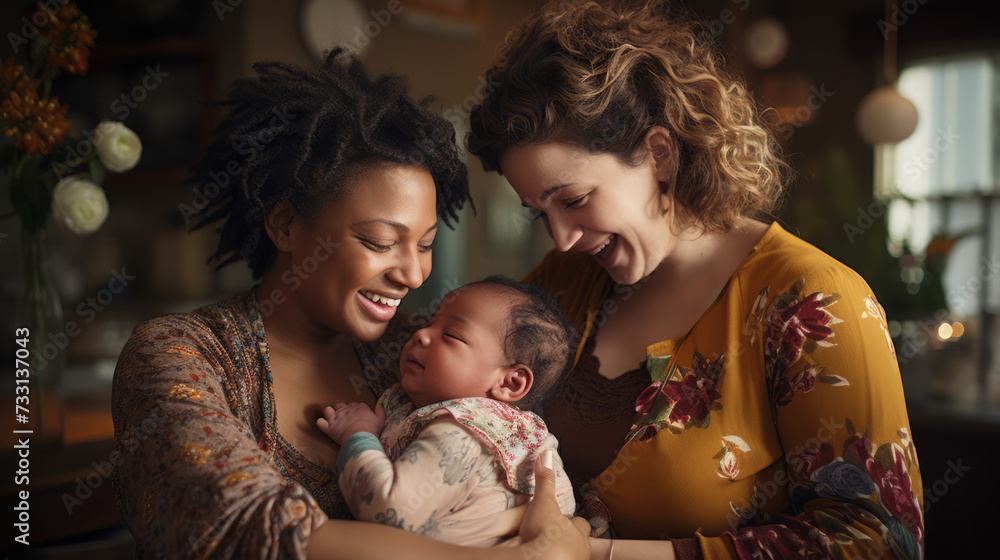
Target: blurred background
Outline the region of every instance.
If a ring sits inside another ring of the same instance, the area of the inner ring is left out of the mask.
[[[929,0],[810,2],[787,0],[687,0],[684,4],[715,39],[768,113],[777,138],[789,152],[796,175],[777,221],[861,273],[886,309],[901,368],[924,484],[928,557],[977,556],[987,549],[987,507],[1000,497],[993,471],[1000,432],[1000,367],[995,349],[1000,341],[1000,158],[1000,39],[994,2]],[[107,222],[85,237],[50,227],[41,243],[41,266],[48,271],[50,327],[40,351],[50,373],[43,397],[31,402],[40,425],[31,461],[31,552],[18,544],[12,554],[57,557],[131,558],[129,534],[121,528],[108,475],[111,460],[110,384],[118,353],[137,322],[168,312],[186,311],[251,286],[246,267],[236,264],[217,272],[205,262],[217,242],[210,228],[188,234],[205,186],[182,183],[222,114],[201,102],[219,99],[232,79],[252,75],[252,61],[277,60],[309,67],[333,41],[345,42],[375,71],[407,74],[414,97],[434,94],[463,139],[469,110],[489,91],[484,75],[497,46],[514,23],[544,3],[533,0],[80,0],[77,4],[97,33],[86,76],[63,74],[51,84],[75,130],[91,129],[104,119],[122,121],[143,140],[143,158],[133,170],[99,176],[110,206]],[[477,215],[465,212],[457,229],[438,234],[432,279],[404,302],[408,311],[428,311],[452,287],[494,273],[523,277],[552,245],[539,225],[528,222],[506,180],[467,160]],[[14,330],[24,315],[26,240],[12,206],[10,150],[0,153],[0,306],[4,314],[2,393],[5,403],[14,403],[15,377],[10,367],[18,348]],[[33,2],[6,0],[0,6],[0,59],[30,48]],[[6,473],[0,487],[5,511],[16,511],[18,484]],[[3,432],[2,468],[18,469],[13,436]]]

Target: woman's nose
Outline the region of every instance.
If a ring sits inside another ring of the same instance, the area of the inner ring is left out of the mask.
[[[421,254],[414,248],[399,256],[400,260],[396,267],[391,271],[390,278],[394,281],[411,289],[416,289],[420,287],[429,274],[429,262],[426,272],[424,265],[421,261]]]
[[[549,217],[546,223],[548,232],[557,249],[562,252],[567,252],[577,243],[582,236],[582,228],[559,215]]]

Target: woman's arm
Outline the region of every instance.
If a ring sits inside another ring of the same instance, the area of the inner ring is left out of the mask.
[[[485,549],[460,547],[378,524],[350,521],[330,520],[312,533],[306,550],[308,560],[367,560],[371,558],[398,558],[440,560],[477,559],[496,560],[529,560],[534,558],[549,560],[583,560],[589,558],[589,543],[585,535],[588,529],[562,515],[555,497],[556,479],[551,456],[547,460],[544,452],[535,465],[536,495],[529,504],[518,536],[503,545]]]
[[[591,560],[676,560],[673,543],[668,540],[635,540],[590,538]]]
[[[864,281],[850,270],[819,266],[788,286],[777,286],[761,322],[764,369],[773,420],[784,451],[784,464],[767,476],[761,473],[757,481],[762,496],[775,496],[774,488],[780,488],[782,500],[787,495],[786,513],[772,519],[752,503],[734,507],[733,530],[720,537],[678,540],[678,545],[697,545],[705,558],[759,558],[807,554],[824,557],[923,558],[922,488],[919,466],[910,434],[900,374],[882,310]]]
[[[817,266],[798,277],[770,287],[772,293],[758,326],[746,343],[760,352],[761,382],[766,384],[771,409],[761,411],[766,421],[771,419],[783,450],[783,460],[753,476],[756,483],[752,498],[730,503],[729,531],[664,542],[614,541],[613,557],[661,558],[673,548],[675,558],[760,558],[808,555],[819,557],[922,558],[923,530],[920,471],[909,429],[900,376],[882,310],[863,281],[847,269]],[[593,541],[593,558],[607,558],[613,543]]]
[[[120,355],[112,392],[115,438],[113,479],[122,516],[146,556],[162,558],[223,557],[257,558],[296,557],[304,554],[304,545],[312,530],[327,519],[310,494],[299,484],[288,482],[257,443],[257,438],[232,408],[239,405],[238,395],[232,400],[219,380],[231,368],[236,368],[209,329],[191,316],[169,316],[140,325]]]

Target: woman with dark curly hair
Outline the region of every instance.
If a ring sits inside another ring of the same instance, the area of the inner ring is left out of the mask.
[[[554,472],[536,465],[538,493],[521,524],[522,545],[484,550],[463,549],[382,525],[343,521],[351,516],[337,485],[337,449],[315,425],[323,405],[356,400],[373,406],[379,394],[398,379],[396,356],[380,356],[378,348],[391,347],[409,338],[399,321],[388,327],[402,298],[428,278],[438,218],[450,225],[469,198],[466,171],[454,142],[454,130],[447,120],[409,97],[402,77],[369,77],[359,62],[335,49],[318,69],[306,70],[279,63],[255,63],[256,77],[236,81],[221,104],[231,108],[192,178],[210,199],[202,210],[200,226],[221,222],[217,258],[222,266],[245,260],[259,284],[241,294],[191,312],[160,317],[139,325],[120,356],[114,379],[112,412],[115,426],[114,482],[122,516],[136,539],[140,558],[306,558],[365,558],[398,555],[433,558],[520,557],[542,544],[567,559],[586,555],[586,541],[559,512],[554,496]],[[544,528],[544,542],[535,540]]]
[[[790,170],[742,82],[723,66],[722,57],[686,15],[658,0],[641,2],[557,2],[524,21],[508,36],[487,76],[499,86],[471,114],[469,146],[487,169],[503,173],[523,202],[543,221],[556,247],[528,277],[561,297],[561,304],[582,333],[573,372],[544,412],[572,480],[583,488],[584,514],[602,539],[590,540],[593,558],[651,558],[922,557],[921,480],[908,422],[898,368],[883,311],[862,277],[767,219],[782,196]]]

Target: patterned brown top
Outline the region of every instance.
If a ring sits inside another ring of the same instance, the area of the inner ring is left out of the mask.
[[[111,392],[115,437],[113,480],[121,514],[136,539],[139,558],[237,557],[244,558],[304,558],[305,544],[311,532],[328,518],[350,518],[350,513],[338,489],[336,472],[312,463],[280,435],[271,416],[275,406],[265,331],[253,289],[189,313],[162,316],[139,325],[120,355]],[[392,325],[383,338],[370,345],[355,341],[354,348],[362,364],[367,385],[377,396],[398,379],[397,361],[379,356],[377,348],[390,348],[409,335],[400,321]]]

